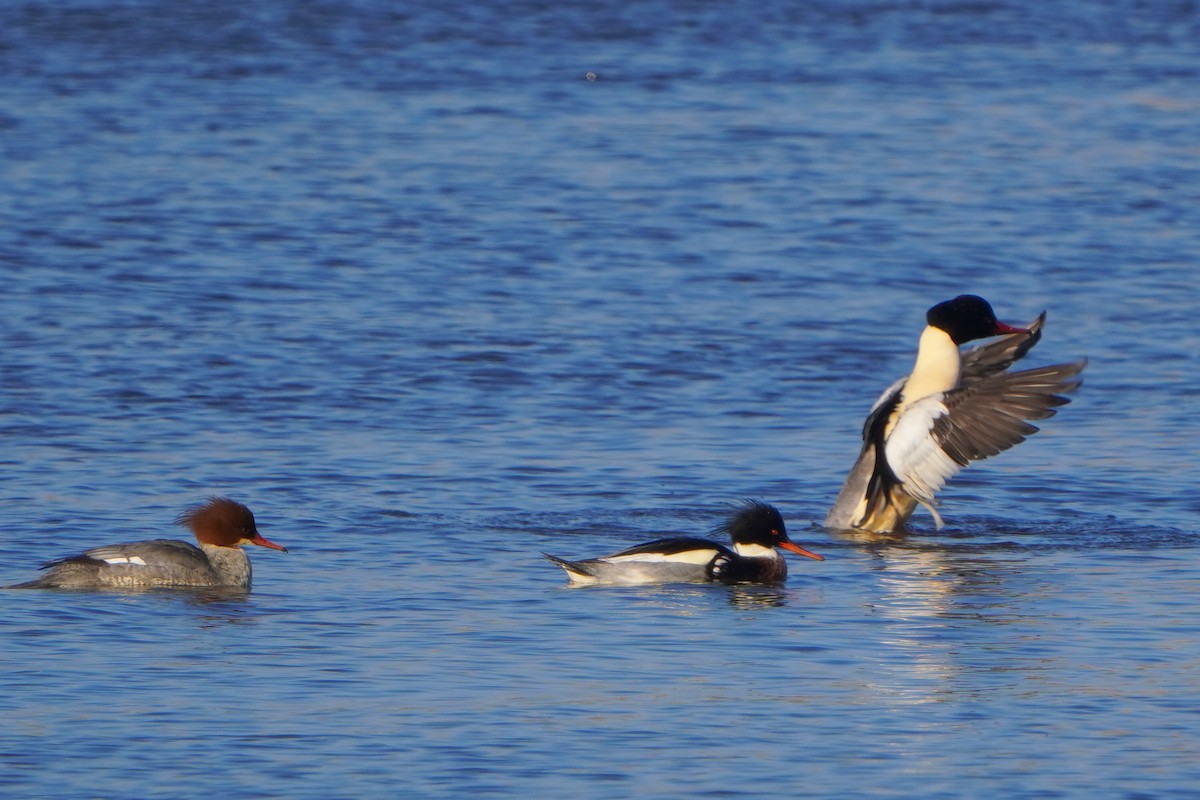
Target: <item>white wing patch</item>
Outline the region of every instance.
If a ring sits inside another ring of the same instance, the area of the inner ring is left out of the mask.
[[[936,393],[915,402],[908,406],[888,438],[885,447],[886,458],[893,471],[902,482],[907,493],[932,513],[939,528],[943,522],[933,506],[935,494],[945,485],[946,481],[960,470],[960,466],[944,452],[932,434],[934,421],[949,412],[942,400],[943,393]]]
[[[667,563],[677,563],[707,565],[719,551],[713,550],[693,549],[676,553],[666,554],[659,552],[651,552],[605,557],[598,560],[616,564],[634,562]]]
[[[139,556],[108,556],[101,559],[109,564],[115,565],[124,564],[128,564],[142,566],[146,566],[146,562]]]

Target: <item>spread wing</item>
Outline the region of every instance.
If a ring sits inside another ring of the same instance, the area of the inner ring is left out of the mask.
[[[907,380],[907,376],[897,380],[882,393],[871,407],[862,429],[862,437],[864,442],[870,439],[874,430],[878,438],[886,428],[887,420],[895,410],[902,390]]]
[[[1077,389],[1081,382],[1077,376],[1086,365],[1086,360],[1011,373],[995,373],[971,380],[948,392],[931,395],[912,404],[894,428],[885,446],[887,461],[908,492],[921,503],[932,505],[934,496],[947,480],[972,461],[989,457],[1018,444],[1039,429],[1026,421],[1046,418],[1056,414],[1056,408],[1070,401],[1061,395]]]
[[[962,354],[961,374],[960,382],[967,383],[1007,370],[1011,365],[1025,356],[1040,340],[1047,312],[1043,311],[1038,318],[1028,325],[1029,334],[1020,333],[1003,336],[993,341],[970,348]]]
[[[846,479],[825,519],[825,526],[838,529],[852,527],[875,514],[888,500],[891,490],[900,481],[884,459],[876,458],[886,441],[889,424],[897,408],[906,379],[900,378],[882,393],[870,410],[862,429],[863,445],[858,458]],[[866,512],[860,513],[859,505],[865,497],[867,503]]]

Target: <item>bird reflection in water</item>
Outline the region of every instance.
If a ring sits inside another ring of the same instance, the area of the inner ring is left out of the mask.
[[[745,584],[739,584],[728,587],[728,598],[731,605],[736,608],[743,609],[770,607],[783,607],[789,604],[789,596],[787,590],[780,586]]]

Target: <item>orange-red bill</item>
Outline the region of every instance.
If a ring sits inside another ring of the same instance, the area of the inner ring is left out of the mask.
[[[256,545],[285,552],[287,552],[286,547],[273,542],[267,539],[260,534],[256,533],[255,536],[249,539],[249,543]]]
[[[803,556],[816,560],[821,561],[825,560],[823,556],[810,551],[792,542],[788,541],[779,543],[779,546],[797,554]]]

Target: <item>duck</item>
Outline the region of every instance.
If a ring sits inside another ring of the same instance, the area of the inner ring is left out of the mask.
[[[182,540],[158,539],[102,546],[48,562],[41,567],[47,573],[35,580],[6,588],[67,589],[218,588],[250,589],[252,578],[250,559],[241,547],[249,544],[287,553],[285,547],[267,539],[258,532],[254,515],[246,505],[225,497],[213,497],[186,510],[177,517],[176,523],[191,530],[200,546]]]
[[[1049,418],[1070,400],[1064,396],[1079,388],[1087,359],[1013,372],[1007,370],[1041,340],[1046,311],[1025,328],[1000,322],[989,302],[976,295],[962,295],[929,307],[912,372],[887,388],[873,405],[862,428],[862,449],[825,519],[826,528],[885,534],[909,532],[909,521],[918,507],[929,511],[938,530],[945,526],[934,498],[949,479],[971,463],[1010,449],[1040,429],[1028,421]],[[962,352],[961,344],[990,337],[1002,337]]]
[[[716,530],[729,535],[733,548],[708,539],[691,537],[665,538],[632,547],[610,555],[576,561],[568,560],[544,553],[545,557],[565,570],[571,585],[633,585],[675,583],[782,583],[787,577],[787,565],[777,547],[822,562],[823,557],[792,542],[789,538],[780,512],[772,504],[756,501],[746,501]]]

